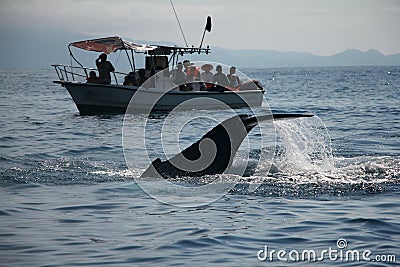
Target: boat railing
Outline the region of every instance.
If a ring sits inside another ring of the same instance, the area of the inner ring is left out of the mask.
[[[59,80],[64,81],[78,81],[82,79],[82,78],[87,79],[89,76],[89,72],[92,71],[97,71],[97,69],[84,67],[59,64],[53,64],[52,66],[55,70],[57,74]],[[126,73],[115,71],[113,73],[115,84],[119,85],[118,84],[118,80],[117,75],[123,75],[123,76],[127,75]]]

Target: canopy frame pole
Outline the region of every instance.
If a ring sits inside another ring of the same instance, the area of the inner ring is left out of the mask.
[[[130,58],[126,47],[123,41],[121,39],[123,48],[124,49],[130,65],[132,71],[134,71],[134,68],[132,62]]]
[[[113,71],[113,75],[116,83],[117,86],[118,84],[118,82],[117,77],[115,73],[115,71]]]
[[[134,53],[132,49],[129,51],[131,51],[131,55],[133,68],[133,71],[136,72],[136,68],[135,64]]]
[[[76,59],[71,50],[71,45],[73,44],[69,44],[68,46],[69,54],[70,52],[70,57],[75,60],[76,63],[83,69],[84,69],[84,71],[87,78],[88,76],[87,71],[81,63]],[[73,71],[71,71],[73,80],[74,80],[74,75]],[[71,70],[72,68],[72,59],[71,61]]]
[[[171,60],[172,62],[172,66],[176,65],[175,64],[175,54],[172,54],[169,60],[168,61],[169,66],[171,66]]]
[[[176,51],[174,51],[171,57],[172,61],[172,65],[175,66],[177,65],[178,61],[179,53],[176,53]]]

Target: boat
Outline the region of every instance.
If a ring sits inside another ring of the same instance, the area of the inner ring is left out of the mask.
[[[243,83],[240,88],[232,88],[215,84],[206,84],[200,80],[177,84],[173,82],[172,75],[180,57],[191,55],[208,55],[211,51],[210,47],[186,47],[159,45],[148,45],[127,41],[118,36],[112,36],[69,43],[68,48],[71,59],[71,65],[57,64],[53,65],[58,77],[53,83],[59,84],[67,89],[81,115],[120,114],[125,114],[135,94],[139,95],[133,105],[135,111],[147,110],[168,112],[178,107],[182,109],[214,109],[256,107],[262,105],[264,89],[257,81],[249,80]],[[113,81],[108,84],[88,82],[90,72],[98,70],[83,66],[72,52],[72,47],[89,51],[108,54],[119,51],[125,53],[130,66],[130,73],[114,71],[112,75]],[[121,80],[131,74],[138,82],[140,70],[145,74],[146,81],[142,83],[123,85]],[[144,68],[138,69],[135,63],[139,55],[145,59]]]

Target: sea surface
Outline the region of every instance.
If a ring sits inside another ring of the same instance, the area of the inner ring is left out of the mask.
[[[240,70],[251,78],[260,80],[266,90],[266,102],[273,112],[309,113],[317,115],[312,118],[277,121],[265,136],[269,138],[264,147],[251,148],[250,155],[267,155],[256,167],[256,172],[242,179],[226,194],[209,203],[184,207],[161,202],[144,191],[136,180],[148,165],[142,146],[129,150],[131,170],[125,160],[123,142],[124,115],[102,116],[80,116],[66,89],[51,82],[58,76],[51,70],[0,70],[0,266],[277,266],[398,266],[400,259],[400,66],[332,67],[247,69]],[[196,141],[216,123],[211,119],[229,115],[228,111],[191,111],[172,114],[166,129],[168,136],[179,136],[181,149]],[[132,118],[140,123],[147,119],[147,127],[158,129],[168,116],[160,114],[148,118],[138,115]],[[203,119],[175,130],[173,122],[200,114]],[[140,181],[163,197],[172,194],[154,181]],[[154,154],[159,147],[157,139],[149,136],[147,146]],[[180,183],[185,186],[198,186],[193,180],[183,179]],[[311,251],[317,254],[313,259],[300,258]],[[260,129],[249,136],[257,140],[262,134]],[[174,152],[167,139],[164,149]],[[240,152],[235,165],[241,165]],[[224,174],[228,179],[236,174]]]

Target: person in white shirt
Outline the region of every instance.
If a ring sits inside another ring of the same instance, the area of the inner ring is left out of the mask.
[[[230,69],[230,74],[227,75],[227,77],[229,81],[229,86],[233,88],[237,88],[241,86],[241,82],[239,78],[235,73],[236,73],[236,68],[232,66]]]
[[[213,69],[213,65],[207,63],[207,64],[202,65],[201,68],[203,71],[200,75],[201,80],[204,82],[208,83],[212,83],[214,74],[210,71]]]

